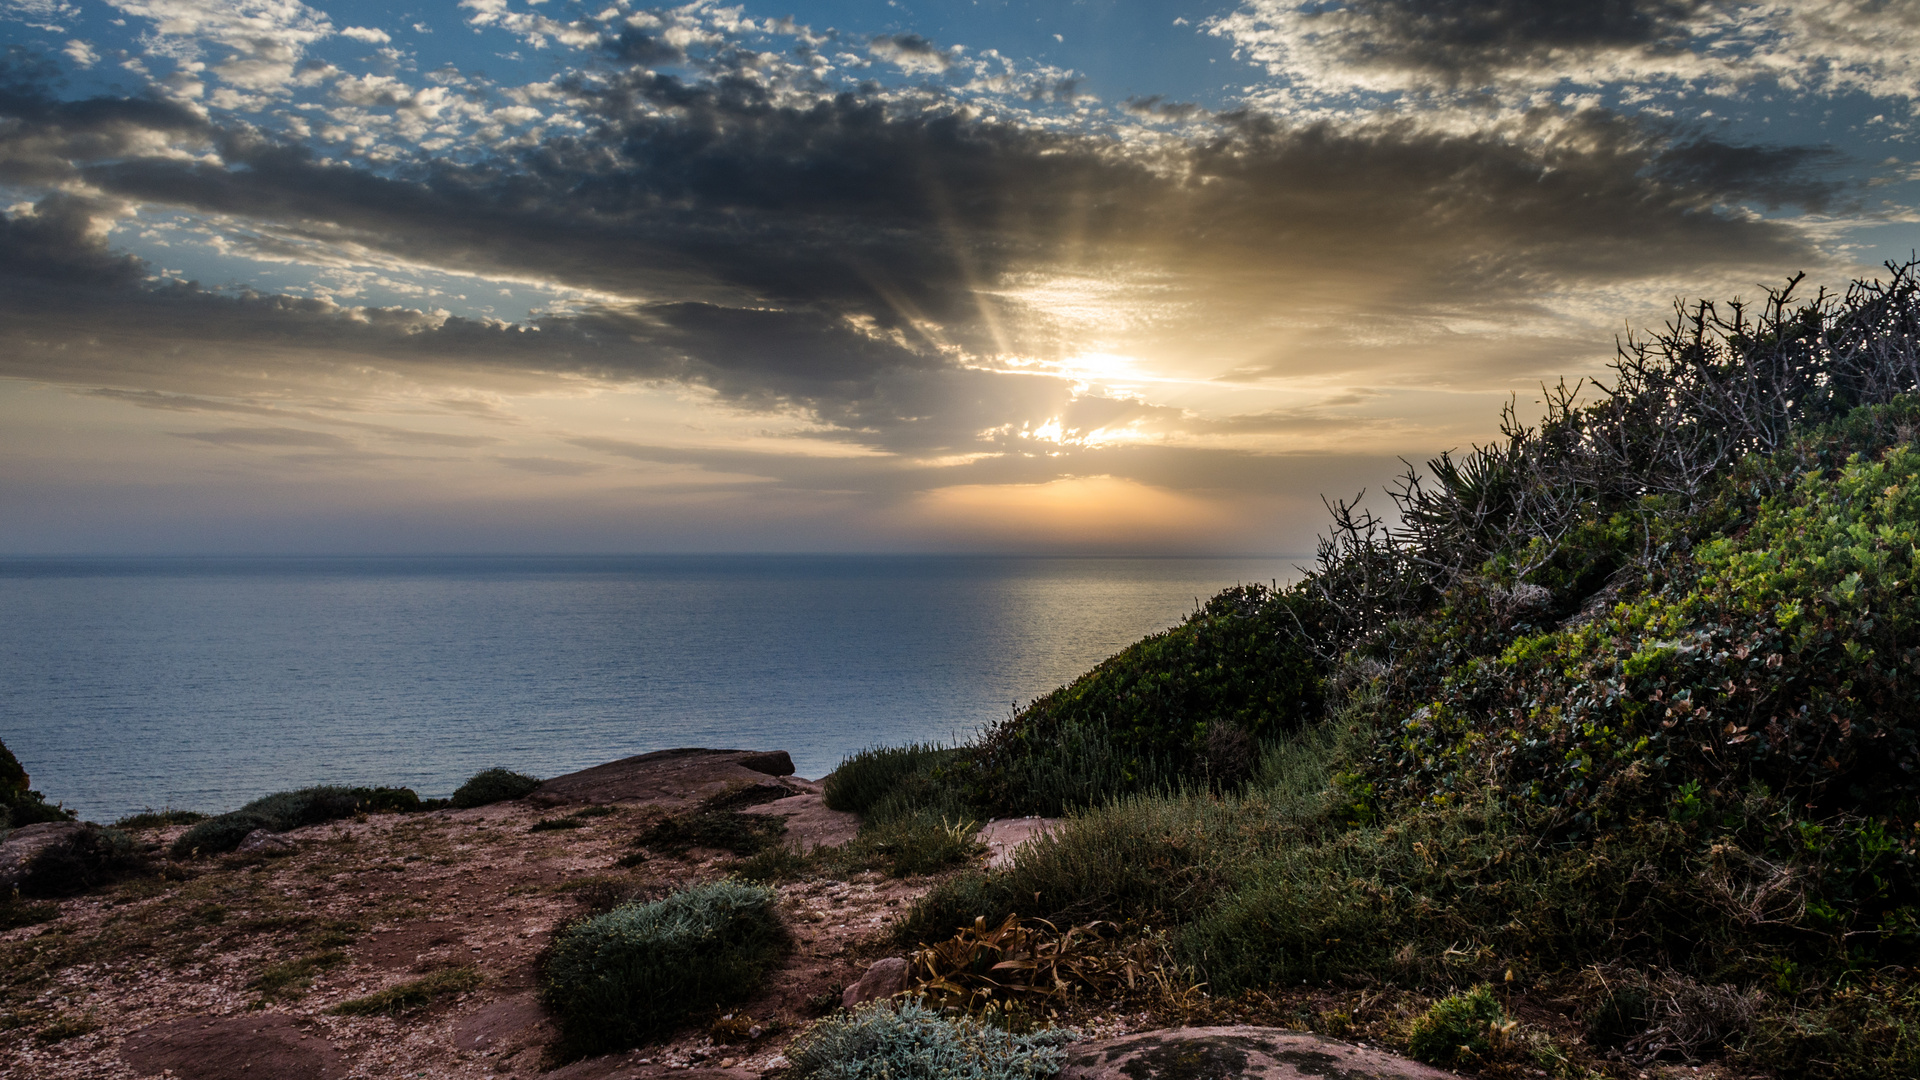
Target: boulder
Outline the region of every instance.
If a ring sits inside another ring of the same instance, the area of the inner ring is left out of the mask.
[[[121,1059],[139,1076],[165,1074],[181,1080],[336,1080],[346,1073],[339,1055],[319,1027],[310,1020],[279,1013],[253,1013],[230,1017],[194,1016],[159,1023],[129,1035],[120,1048]]]
[[[28,825],[13,831],[0,845],[0,898],[17,891],[24,896],[63,896],[114,880],[136,865],[130,840],[123,834],[90,823],[63,821]]]
[[[534,805],[552,807],[570,804],[650,803],[674,813],[740,788],[777,782],[793,787],[796,792],[805,790],[801,783],[777,779],[791,776],[795,769],[787,752],[681,748],[633,756],[547,780],[525,798]]]
[[[1023,817],[991,821],[978,830],[977,839],[988,848],[988,867],[996,869],[1012,866],[1016,849],[1030,841],[1049,834],[1061,823],[1059,818]]]
[[[842,997],[842,1006],[850,1010],[866,1002],[888,998],[908,988],[910,971],[908,961],[899,957],[889,957],[874,962],[857,982],[845,988]]]
[[[1370,1048],[1283,1029],[1245,1026],[1168,1029],[1071,1044],[1059,1080],[1458,1080],[1454,1074]]]
[[[292,855],[298,851],[297,845],[277,835],[269,829],[260,828],[248,833],[234,849],[236,854],[248,854],[270,858]]]

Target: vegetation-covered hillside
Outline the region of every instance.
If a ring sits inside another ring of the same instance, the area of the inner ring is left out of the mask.
[[[902,920],[902,937],[932,941],[980,918],[1112,919],[1172,928],[1171,949],[1220,993],[1300,983],[1462,990],[1483,982],[1550,1001],[1581,1024],[1589,1050],[1625,1062],[1713,1059],[1796,1077],[1920,1076],[1920,396],[1920,281],[1912,264],[1837,296],[1683,307],[1663,333],[1624,345],[1608,382],[1555,387],[1536,426],[1505,415],[1501,440],[1402,477],[1391,524],[1338,502],[1313,571],[1287,589],[1238,588],[1007,719],[969,747],[873,750],[850,759],[830,781],[829,801],[888,819],[1074,812],[1072,827],[1004,871],[953,878]]]

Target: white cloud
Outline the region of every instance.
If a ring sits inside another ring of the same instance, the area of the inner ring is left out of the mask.
[[[73,39],[68,41],[63,51],[77,65],[84,68],[90,67],[98,61],[99,57],[92,45],[84,40]]]
[[[342,36],[369,44],[388,44],[391,40],[390,35],[383,30],[353,26],[349,26],[339,31]]]

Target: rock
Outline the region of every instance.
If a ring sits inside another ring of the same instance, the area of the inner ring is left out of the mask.
[[[25,896],[56,896],[74,893],[113,880],[138,864],[126,835],[90,823],[66,821],[28,825],[13,831],[0,845],[0,898],[18,891]]]
[[[840,845],[854,838],[859,831],[860,821],[858,814],[827,808],[822,794],[806,793],[743,809],[745,813],[785,818],[788,830],[782,841],[805,850],[817,847]]]
[[[898,957],[889,957],[874,962],[855,984],[849,986],[843,991],[842,1000],[843,1007],[851,1009],[866,1002],[887,998],[906,989],[909,982],[909,965],[906,959]]]
[[[1049,834],[1059,825],[1060,818],[1024,817],[992,821],[981,827],[976,838],[989,849],[988,867],[1001,868],[1012,865],[1015,849],[1032,840]]]
[[[235,849],[235,854],[252,854],[268,857],[280,857],[294,854],[299,850],[295,844],[264,828],[254,830],[246,835]]]
[[[1069,1045],[1060,1080],[1336,1080],[1457,1080],[1456,1075],[1373,1049],[1277,1028],[1233,1026],[1166,1029]]]
[[[795,769],[786,751],[755,751],[684,748],[634,756],[547,780],[526,797],[537,806],[639,802],[657,804],[671,812],[684,810],[743,786],[766,785],[769,777],[788,778]],[[805,790],[802,782],[779,780],[797,792]]]
[[[256,1013],[231,1017],[195,1016],[159,1023],[129,1035],[120,1048],[120,1056],[139,1076],[167,1073],[180,1080],[338,1080],[344,1073],[338,1053],[318,1029],[282,1013]]]

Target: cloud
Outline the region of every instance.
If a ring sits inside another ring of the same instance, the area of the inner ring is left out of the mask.
[[[958,50],[938,48],[932,41],[914,33],[875,36],[870,40],[868,48],[872,56],[890,63],[911,74],[941,74],[954,66],[960,55]]]
[[[342,36],[368,44],[387,44],[391,42],[391,38],[388,33],[380,29],[349,26],[338,31]]]

